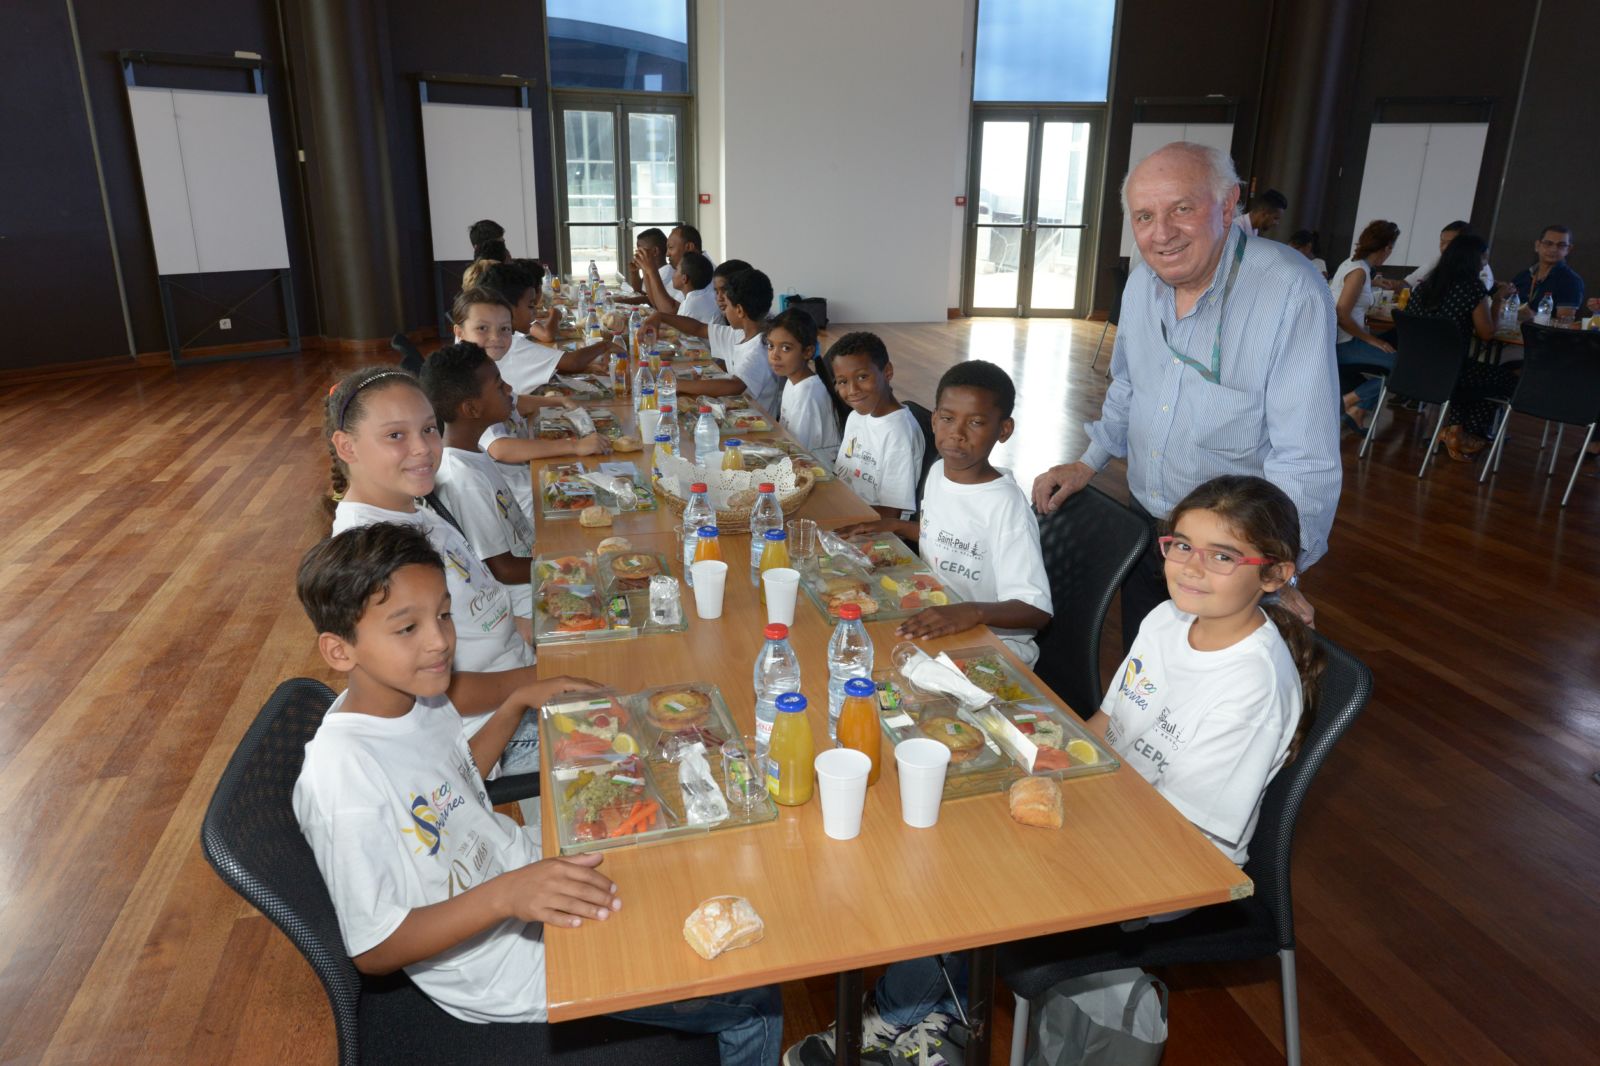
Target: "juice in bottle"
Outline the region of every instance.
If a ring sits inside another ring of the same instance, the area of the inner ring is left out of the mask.
[[[728,438],[722,442],[723,446],[723,454],[721,468],[725,470],[743,470],[742,441],[735,438]]]
[[[876,688],[870,678],[858,677],[846,682],[844,688],[845,697],[837,727],[838,742],[840,746],[860,751],[870,757],[871,763],[868,779],[869,787],[878,780],[881,770],[881,736],[875,698]]]
[[[719,540],[719,532],[717,526],[703,526],[697,532],[697,541],[693,558],[694,562],[709,560],[716,560],[721,561],[723,557]]]
[[[777,714],[767,752],[765,773],[768,790],[778,804],[791,806],[802,805],[810,800],[814,785],[813,774],[814,748],[804,695],[797,693],[787,693],[776,697]]]
[[[785,568],[790,566],[786,532],[782,528],[769,530],[764,535],[764,545],[759,565],[759,574],[774,568]],[[758,573],[758,583],[761,601],[764,605],[766,601],[766,590],[764,582],[760,582]]]

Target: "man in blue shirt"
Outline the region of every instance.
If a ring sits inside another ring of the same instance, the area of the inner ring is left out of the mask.
[[[1576,309],[1583,306],[1585,287],[1582,278],[1565,263],[1573,243],[1571,229],[1560,224],[1546,227],[1535,246],[1538,259],[1535,264],[1519,273],[1513,280],[1524,309],[1531,315],[1545,295],[1550,295],[1556,308],[1570,307]]]
[[[1132,506],[1156,524],[1193,488],[1221,474],[1253,474],[1275,483],[1296,503],[1302,527],[1302,572],[1324,554],[1341,487],[1334,307],[1327,285],[1305,258],[1285,245],[1252,237],[1232,224],[1239,182],[1227,153],[1179,141],[1161,148],[1137,165],[1124,183],[1123,198],[1142,260],[1127,284],[1112,359],[1112,377],[1099,420],[1086,426],[1090,441],[1079,461],[1050,468],[1034,482],[1034,503],[1047,514],[1084,485],[1114,457],[1125,457]],[[1123,637],[1127,647],[1148,611],[1168,598],[1160,557],[1152,547],[1122,588]],[[1285,588],[1280,600],[1310,622],[1312,610],[1297,588]]]

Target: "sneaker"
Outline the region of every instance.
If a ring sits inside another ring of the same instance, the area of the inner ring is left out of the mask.
[[[862,1010],[863,1020],[862,1062],[882,1066],[899,1065],[894,1053],[898,1041],[915,1027],[900,1027],[889,1022],[879,1014],[873,995],[869,992],[863,998]],[[831,1026],[824,1032],[810,1035],[788,1049],[782,1057],[782,1066],[830,1066],[835,1060],[835,1027]]]
[[[896,1066],[964,1066],[966,1061],[965,1052],[970,1032],[959,1020],[946,1013],[935,1011],[921,1022],[902,1033],[895,1046]]]

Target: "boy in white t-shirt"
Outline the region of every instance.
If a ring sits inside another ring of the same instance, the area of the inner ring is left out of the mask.
[[[679,396],[735,396],[748,391],[756,404],[770,415],[778,413],[782,381],[769,366],[761,326],[771,307],[773,296],[772,285],[764,272],[752,268],[731,275],[726,279],[724,304],[728,325],[710,325],[678,315],[654,314],[647,320],[646,325],[668,324],[687,335],[707,338],[712,358],[721,362],[733,377],[723,380],[699,379],[680,376],[677,385]]]
[[[425,537],[409,527],[382,523],[348,532],[314,546],[300,565],[298,594],[318,633],[318,648],[328,666],[348,676],[348,689],[334,702],[310,744],[292,797],[295,814],[332,898],[347,950],[360,973],[381,976],[401,970],[443,1011],[471,1023],[547,1021],[542,933],[545,924],[574,928],[611,918],[621,905],[618,887],[598,871],[601,856],[542,859],[537,829],[521,827],[492,808],[482,781],[526,710],[599,685],[566,677],[532,683],[512,693],[470,736],[447,696],[455,632],[441,562]],[[781,1035],[781,1003],[775,986],[629,1012],[616,1017],[695,1032],[717,1033],[723,1063],[754,1066],[776,1060]]]
[[[532,618],[531,567],[535,534],[530,516],[520,506],[494,460],[478,444],[489,427],[505,421],[513,411],[512,395],[493,363],[476,344],[460,343],[435,351],[426,362],[421,379],[426,394],[444,428],[444,446],[436,479],[437,491],[479,557],[492,574],[510,591],[514,611],[519,617]]]
[[[929,471],[919,522],[881,521],[864,527],[894,531],[917,541],[921,555],[943,583],[964,601],[926,609],[901,623],[897,633],[909,639],[933,638],[986,624],[1030,668],[1037,660],[1036,632],[1050,621],[1054,608],[1042,556],[1038,523],[1028,496],[1007,471],[993,466],[988,459],[994,447],[1012,436],[1015,386],[1004,370],[992,363],[974,360],[954,365],[939,381],[932,421],[939,458]]]
[[[820,462],[831,467],[836,458],[841,437],[836,397],[823,375],[826,369],[818,356],[816,322],[805,312],[792,308],[781,312],[768,321],[764,330],[769,366],[785,383],[781,398],[779,424]]]
[[[537,440],[523,408],[530,414],[542,407],[576,408],[577,404],[568,397],[527,396],[519,397],[505,420],[491,424],[479,439],[479,446],[493,459],[526,515],[534,516],[530,461],[556,456],[601,454],[607,446],[598,433],[570,440]],[[516,336],[512,323],[511,306],[497,292],[483,288],[468,288],[459,295],[451,311],[455,340],[472,342],[482,348],[491,360],[501,364]]]
[[[501,294],[511,307],[514,333],[509,351],[499,360],[501,375],[521,398],[547,383],[556,372],[579,373],[588,369],[596,360],[625,350],[613,341],[602,341],[569,351],[556,347],[548,323],[537,323],[539,301],[541,297],[542,269],[534,262],[521,260],[492,267],[484,272],[481,286]],[[534,338],[541,332],[546,334],[543,341]],[[525,405],[522,413],[530,413]]]
[[[888,521],[908,519],[917,509],[916,488],[922,472],[926,443],[915,416],[898,402],[891,387],[894,369],[882,340],[871,332],[859,331],[846,334],[831,346],[826,356],[837,393],[851,410],[842,428],[841,443],[834,465],[835,474]]]
[[[699,252],[685,252],[680,258],[674,286],[685,294],[677,308],[677,314],[709,325],[717,321],[720,312],[712,286],[713,270],[710,260]]]

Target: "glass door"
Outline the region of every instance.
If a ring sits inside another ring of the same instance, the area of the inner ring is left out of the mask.
[[[557,152],[560,160],[558,196],[563,270],[580,274],[592,259],[606,278],[625,272],[637,231],[654,226],[666,229],[691,216],[684,195],[691,182],[681,163],[686,157],[685,109],[681,103],[620,94],[608,98],[563,96],[556,103]]]
[[[1100,113],[1093,108],[977,108],[974,123],[974,153],[968,201],[969,237],[965,268],[965,309],[968,314],[1083,316],[1089,307],[1098,190],[1091,185],[1098,171]]]

